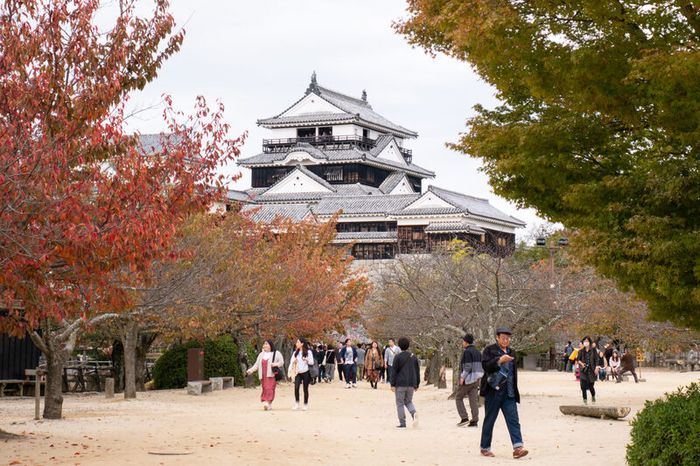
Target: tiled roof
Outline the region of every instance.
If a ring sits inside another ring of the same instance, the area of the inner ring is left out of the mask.
[[[405,164],[384,158],[378,157],[370,152],[361,150],[357,148],[337,150],[324,150],[305,144],[298,144],[292,147],[286,152],[262,153],[239,160],[238,164],[244,166],[269,165],[284,160],[289,152],[301,150],[306,151],[316,158],[330,162],[355,162],[368,164],[390,169],[403,171],[425,177],[435,177],[434,172],[426,169],[414,164]]]
[[[294,222],[300,222],[309,216],[311,212],[307,204],[267,204],[255,205],[247,204],[242,209],[242,213],[248,213],[251,219],[257,222],[270,223],[276,219],[281,218],[287,218]]]
[[[377,188],[370,186],[365,185],[358,183],[353,184],[341,184],[333,185],[338,195],[348,196],[363,195],[381,195],[383,194],[381,190]]]
[[[339,243],[356,242],[397,242],[397,231],[386,231],[384,232],[340,232],[336,234],[335,242]]]
[[[254,198],[254,202],[261,203],[284,202],[318,201],[325,195],[329,193],[321,192],[293,192],[291,193],[263,193]]]
[[[386,194],[390,193],[406,176],[403,172],[395,172],[391,174],[383,181],[379,187],[380,191]]]
[[[332,215],[342,209],[344,215],[361,215],[384,214],[401,209],[417,199],[420,195],[416,194],[414,195],[386,195],[342,196],[335,195],[324,196],[317,205],[312,206],[313,213],[319,215]]]
[[[432,222],[427,225],[425,229],[425,233],[451,233],[464,232],[480,234],[485,233],[485,230],[477,226],[466,221],[460,221],[456,222]]]
[[[139,134],[139,145],[142,151],[146,154],[151,154],[159,152],[163,149],[163,141],[171,140],[172,144],[178,144],[180,137],[172,134],[161,133],[157,134]]]
[[[244,191],[231,190],[227,190],[227,199],[232,201],[236,201],[243,202],[250,200],[250,197],[248,193]]]
[[[333,90],[319,86],[315,84],[308,89],[304,97],[312,92],[344,112],[317,112],[293,116],[281,117],[289,108],[274,117],[257,120],[258,124],[266,127],[287,126],[298,124],[310,124],[318,122],[362,122],[383,128],[403,137],[417,137],[417,133],[411,130],[392,122],[375,112],[367,101],[355,98]]]
[[[489,218],[516,225],[525,226],[524,222],[501,211],[491,205],[487,199],[479,198],[432,186],[428,186],[428,190],[432,192],[437,196],[449,203],[463,209],[467,212],[476,216]]]
[[[403,209],[396,211],[391,212],[392,215],[399,216],[410,216],[441,215],[460,214],[464,213],[463,209],[455,207],[426,207],[424,208],[417,208]]]

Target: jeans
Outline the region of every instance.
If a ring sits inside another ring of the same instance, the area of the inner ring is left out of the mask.
[[[319,373],[317,380],[318,382],[322,382],[325,376],[325,365],[318,363]]]
[[[392,365],[388,365],[386,369],[386,378],[389,383],[391,383],[393,379],[393,376]]]
[[[338,364],[338,370],[339,380],[342,382],[344,379],[344,373],[345,373],[343,364]]]
[[[294,389],[295,401],[298,403],[300,399],[300,395],[299,390],[301,384],[303,383],[304,399],[304,405],[308,404],[309,392],[309,386],[311,379],[310,373],[308,371],[303,373],[298,373],[295,378],[294,385]]]
[[[491,446],[494,425],[500,411],[502,411],[505,418],[511,441],[514,449],[523,446],[522,438],[517,408],[516,398],[508,397],[506,390],[500,390],[495,392],[491,391],[485,397],[485,413],[482,430],[480,446],[481,450],[490,450]]]
[[[479,405],[478,402],[479,380],[473,383],[465,385],[459,385],[456,391],[455,398],[456,406],[461,420],[469,419],[465,405],[464,400],[466,396],[469,400],[471,415],[472,422],[477,422],[479,417],[478,412]]]
[[[412,402],[414,391],[414,387],[395,387],[395,399],[399,421],[399,425],[404,426],[406,425],[406,420],[404,406],[413,417],[416,413],[416,409]]]
[[[354,383],[356,383],[356,365],[354,364],[350,365],[348,364],[344,364],[343,367],[345,376],[345,380],[347,384]]]

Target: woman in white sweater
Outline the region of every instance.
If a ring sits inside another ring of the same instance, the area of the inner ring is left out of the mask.
[[[262,388],[261,400],[264,410],[271,410],[271,404],[275,397],[276,381],[273,369],[274,367],[281,371],[284,364],[283,356],[280,352],[275,350],[272,340],[266,340],[263,345],[262,351],[258,356],[254,365],[247,370],[248,375],[252,373],[256,370],[258,371],[258,376],[261,382]]]
[[[315,365],[315,359],[306,339],[301,336],[296,342],[288,372],[289,376],[294,378],[294,388],[295,402],[292,409],[295,410],[299,409],[299,405],[300,397],[299,388],[303,383],[304,397],[304,403],[302,409],[307,411],[309,394],[308,389],[311,379],[309,371],[309,366]]]

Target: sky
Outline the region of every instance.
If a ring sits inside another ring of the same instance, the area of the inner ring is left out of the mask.
[[[485,175],[479,171],[481,161],[446,148],[445,143],[457,141],[477,103],[490,108],[498,104],[494,89],[479,78],[467,64],[444,56],[430,57],[421,49],[412,48],[392,27],[393,22],[406,16],[404,0],[358,0],[352,1],[322,0],[172,0],[171,7],[178,26],[184,27],[186,34],[181,51],[164,64],[157,79],[140,92],[131,96],[130,110],[140,110],[129,122],[130,129],[148,133],[164,131],[161,115],[162,94],[170,94],[179,109],[192,110],[197,95],[203,95],[211,103],[218,99],[224,103],[226,120],[231,124],[233,134],[249,133],[241,157],[248,157],[261,152],[262,139],[269,136],[269,130],[256,126],[256,119],[277,115],[302,96],[309,83],[312,72],[316,71],[319,85],[358,97],[366,90],[373,109],[393,122],[416,131],[419,138],[406,141],[405,146],[413,150],[413,162],[435,172],[435,179],[424,181],[423,190],[429,184],[488,199],[494,206],[526,222],[528,227],[517,232],[520,238],[542,222],[533,209],[520,209],[494,194]],[[233,165],[225,169],[226,174],[243,173],[232,189],[250,188],[250,170]]]

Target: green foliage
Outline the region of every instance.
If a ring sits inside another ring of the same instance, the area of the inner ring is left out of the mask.
[[[630,465],[660,466],[671,465],[700,465],[700,447],[698,443],[700,436],[700,384],[694,383],[689,386],[669,395],[664,399],[646,402],[645,408],[638,413],[632,423],[631,442],[627,447],[626,459]]]
[[[167,351],[157,360],[153,370],[153,378],[156,389],[184,388],[187,383],[187,349],[203,347],[205,353],[204,360],[204,379],[219,376],[233,376],[236,384],[242,384],[242,375],[238,359],[238,348],[230,336],[225,336],[215,340],[207,339],[203,344],[195,340],[182,344],[177,344]]]
[[[411,43],[468,62],[483,79],[496,87],[502,105],[492,110],[478,106],[467,131],[453,148],[482,159],[494,191],[524,207],[534,207],[544,217],[577,232],[575,253],[603,274],[616,279],[623,289],[631,289],[648,302],[652,317],[700,329],[700,46],[700,9],[695,2],[658,1],[652,8],[645,2],[609,0],[584,0],[573,2],[525,2],[517,0],[409,0],[409,18],[396,27]]]

